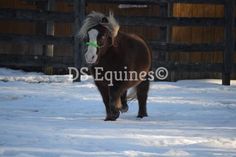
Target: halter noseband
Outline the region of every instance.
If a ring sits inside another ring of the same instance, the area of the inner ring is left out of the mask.
[[[102,47],[98,45],[97,42],[91,41],[92,42],[88,42],[84,43],[88,46],[91,46],[96,48],[100,48]]]

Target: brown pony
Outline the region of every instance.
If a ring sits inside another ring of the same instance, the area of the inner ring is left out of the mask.
[[[106,116],[105,120],[109,120],[113,121],[117,119],[121,112],[128,112],[127,97],[127,90],[133,87],[135,88],[139,106],[138,117],[141,118],[147,116],[146,103],[148,94],[149,86],[148,73],[151,68],[152,55],[150,50],[145,41],[136,35],[125,33],[119,30],[119,25],[111,12],[109,16],[97,12],[93,12],[88,15],[84,21],[79,33],[79,37],[86,43],[85,56],[86,62],[90,65],[92,74],[96,85],[102,96],[106,109]]]

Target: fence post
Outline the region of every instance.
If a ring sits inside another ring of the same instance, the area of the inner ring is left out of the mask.
[[[74,12],[75,16],[74,27],[74,66],[79,70],[81,69],[82,63],[82,46],[77,36],[77,32],[78,33],[83,21],[85,17],[86,7],[86,0],[74,0]],[[79,73],[79,78],[75,81],[81,81],[81,77]]]
[[[225,24],[224,33],[225,37],[224,41],[225,43],[224,56],[223,64],[222,81],[222,85],[230,85],[230,79],[232,68],[233,61],[234,45],[234,40],[235,42],[234,35],[234,14],[235,4],[235,0],[225,0],[225,5],[224,9],[225,15]]]
[[[171,32],[172,34],[171,26],[169,25],[165,26],[160,27],[160,34],[159,41],[162,42],[168,43],[171,42]],[[162,3],[159,5],[160,9],[160,17],[168,17],[172,16],[173,8],[173,3],[171,2],[167,3]],[[169,58],[169,54],[168,51],[160,51],[159,54],[159,58],[162,60],[160,61],[168,62]],[[173,81],[175,74],[174,76],[174,72],[173,72],[169,73],[169,75],[168,80]],[[155,60],[155,55],[154,58]]]
[[[46,21],[46,35],[49,35],[54,36],[55,29],[54,28],[54,22],[52,21]],[[44,56],[49,57],[53,57],[54,49],[54,45],[50,44],[52,45],[45,45],[44,54]],[[47,2],[46,11],[54,11],[55,9],[55,0],[48,0]],[[44,71],[45,74],[53,74],[53,67],[49,66],[47,66],[47,57],[45,61],[46,66],[45,66],[43,71]]]
[[[172,41],[172,26],[168,25],[170,26],[167,26],[167,43],[171,43]],[[172,17],[173,15],[173,2],[169,2],[168,5],[168,17]],[[173,82],[176,81],[176,75],[175,71],[169,71],[169,80]],[[170,54],[167,50],[165,58],[165,62],[168,62],[170,59]]]
[[[163,42],[167,42],[168,38],[168,26],[164,26],[160,27],[160,36],[159,41]],[[168,5],[170,4],[166,3],[162,3],[158,6],[160,6],[160,17],[168,17]]]

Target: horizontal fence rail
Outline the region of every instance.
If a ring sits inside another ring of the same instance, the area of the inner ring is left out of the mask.
[[[223,4],[225,3],[224,0],[87,0],[87,2],[94,3],[104,3],[127,4],[155,4],[172,3],[186,3],[203,4]],[[26,0],[24,1],[31,2],[45,2],[48,0]],[[73,0],[55,0],[57,1],[61,1],[65,2],[72,3],[75,1]]]
[[[164,67],[168,69],[168,71],[183,72],[210,72],[208,71],[215,72],[222,72],[223,68],[223,64],[221,63],[188,63],[170,62],[159,62],[154,65],[157,67]],[[234,64],[233,67],[233,71],[236,72],[236,64]]]
[[[74,38],[72,37],[59,37],[47,35],[28,35],[10,34],[0,33],[0,40],[1,42],[16,43],[29,43],[40,44],[47,45],[51,44],[56,45],[73,45],[74,43]]]
[[[201,51],[208,52],[221,51],[221,53],[224,49],[224,43],[203,43],[199,44],[185,43],[170,43],[155,41],[150,41],[149,44],[154,51],[159,51],[178,52],[187,52],[185,53],[197,52]],[[0,42],[13,43],[24,43],[41,44],[45,45],[49,44],[58,45],[69,45],[73,46],[74,44],[74,37],[59,37],[46,35],[42,36],[38,35],[28,35],[10,34],[0,33]],[[235,45],[236,46],[236,42]],[[236,47],[235,48],[236,51]]]
[[[24,55],[24,57],[21,56],[23,55],[12,55],[0,54],[0,67],[1,65],[14,66],[22,66],[41,67],[46,65],[48,66],[52,66],[55,68],[67,68],[74,65],[73,58],[74,57],[63,57],[55,56],[51,57],[38,55]],[[223,67],[223,63],[184,63],[174,62],[168,61],[170,62],[156,62],[154,66],[157,67],[166,67],[169,71],[186,72],[186,71],[191,72],[210,72],[208,71],[215,72],[222,72]],[[234,64],[233,67],[233,71],[236,72],[236,64]]]
[[[122,25],[135,26],[139,25],[140,26],[224,26],[224,19],[222,18],[203,18],[193,17],[189,18],[183,17],[142,17],[141,16],[125,17],[118,16],[117,18]]]
[[[74,22],[75,18],[73,13],[64,13],[52,11],[43,11],[24,9],[15,9],[1,8],[0,11],[0,20],[9,20],[28,21],[33,21],[31,22],[38,21],[51,21],[64,23],[67,22]]]
[[[132,0],[88,0],[88,2],[90,2],[97,3],[95,2],[104,3],[116,3],[121,4],[119,3],[126,4],[154,4],[171,3],[195,3],[200,4],[198,3],[211,4],[224,4],[224,0],[134,0],[136,1]]]
[[[198,52],[202,51],[207,52],[219,51],[223,51],[224,49],[224,43],[203,43],[199,44],[183,43],[170,43],[154,41],[151,41],[150,43],[151,47],[155,50],[171,52],[187,52],[189,53],[194,52]]]
[[[19,55],[14,55],[0,54],[0,66],[11,66],[30,67],[36,67],[51,66],[55,68],[66,68],[74,65],[73,61],[73,57],[68,57],[62,56],[64,57],[54,56],[53,57],[38,55],[23,55],[25,56]]]
[[[224,26],[224,18],[215,18],[197,17],[193,17],[189,18],[185,17],[171,17],[145,16],[118,16],[116,17],[121,25],[134,26],[188,26]],[[76,20],[73,13],[62,13],[58,12],[42,11],[29,10],[17,9],[0,9],[0,20],[8,20],[29,21],[50,21],[59,22],[66,23],[64,22],[72,23]]]

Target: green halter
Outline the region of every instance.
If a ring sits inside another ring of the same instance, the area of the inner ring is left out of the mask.
[[[100,46],[96,43],[98,42],[92,41],[90,42],[88,42],[84,43],[88,46],[91,46],[96,48],[100,48]]]

